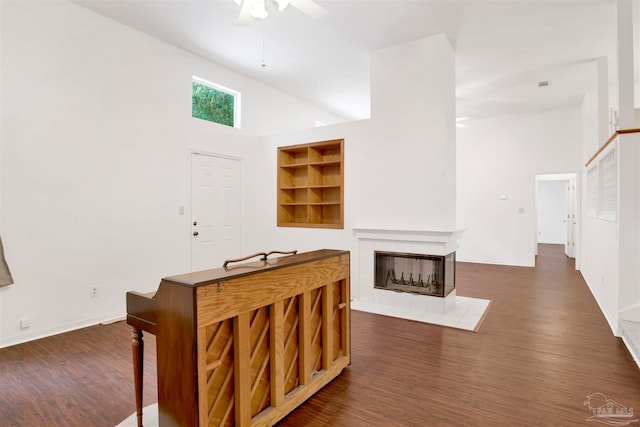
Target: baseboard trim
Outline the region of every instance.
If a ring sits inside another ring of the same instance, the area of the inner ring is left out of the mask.
[[[9,337],[5,339],[0,339],[0,349],[52,336],[100,324],[110,324],[125,318],[127,317],[110,315],[104,317],[88,319],[54,327],[19,335]]]
[[[636,364],[639,369],[640,369],[640,355],[637,355],[635,351],[635,347],[622,333],[622,340],[626,347],[628,352],[629,352]]]
[[[101,325],[107,325],[115,323],[126,320],[126,315],[122,315],[124,316],[121,316],[110,319],[105,320],[100,322]]]
[[[619,330],[619,325],[616,319],[612,319],[611,317],[604,307],[599,298],[599,297],[592,286],[582,272],[580,272],[590,292],[594,298],[600,310],[605,318],[611,329],[614,336],[621,337],[621,333]]]

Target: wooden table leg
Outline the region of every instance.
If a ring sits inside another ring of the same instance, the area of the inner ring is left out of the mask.
[[[137,420],[138,427],[143,427],[142,420],[143,409],[142,405],[143,401],[142,397],[143,389],[143,360],[144,352],[143,331],[135,327],[132,327],[132,344],[133,366],[134,376],[135,396]]]

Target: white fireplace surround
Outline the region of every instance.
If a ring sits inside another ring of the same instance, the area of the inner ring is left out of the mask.
[[[354,227],[353,231],[358,240],[358,248],[357,261],[352,267],[352,309],[439,324],[473,330],[478,323],[478,319],[488,306],[489,301],[461,297],[457,297],[455,289],[445,298],[410,293],[396,292],[374,288],[374,272],[375,268],[374,251],[437,255],[443,256],[455,251],[464,230],[426,230],[366,227]],[[470,312],[479,312],[473,319],[463,317]],[[456,301],[464,303],[456,308]]]
[[[423,253],[433,255],[441,255],[443,256],[455,251],[458,247],[457,242],[462,236],[464,230],[420,230],[385,228],[360,227],[354,227],[353,232],[360,241],[384,241],[395,242],[404,246],[415,245],[426,248],[429,252],[411,252],[414,253]]]

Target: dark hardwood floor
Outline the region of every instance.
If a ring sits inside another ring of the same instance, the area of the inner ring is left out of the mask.
[[[459,263],[457,269],[458,295],[490,299],[493,303],[478,333],[357,312],[352,313],[352,364],[336,379],[279,423],[279,427],[320,426],[574,426],[594,424],[586,421],[592,412],[582,405],[588,394],[599,392],[627,407],[640,408],[640,372],[619,338],[613,336],[579,272],[575,271],[573,261],[564,257],[561,246],[541,245],[536,268],[529,268]],[[113,426],[134,412],[129,329],[123,321],[109,326],[96,326],[11,347],[0,350],[0,426]],[[155,402],[155,342],[153,336],[146,335],[144,405]]]

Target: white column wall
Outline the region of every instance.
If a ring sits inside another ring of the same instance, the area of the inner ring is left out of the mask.
[[[378,224],[388,222],[387,218],[402,219],[404,228],[455,228],[456,153],[455,134],[455,69],[453,49],[444,35],[438,35],[377,51],[372,56],[371,86],[373,138],[361,148],[377,147],[378,152],[359,165],[364,170],[356,176],[362,179],[358,187],[375,189],[375,196],[359,200],[360,215],[369,216],[362,222]]]
[[[618,101],[619,121],[619,129],[629,129],[633,128],[635,123],[634,98],[634,53],[633,30],[634,23],[633,16],[632,0],[616,0],[617,24],[617,66]]]
[[[598,130],[597,135],[599,144],[604,144],[610,135],[611,133],[609,122],[609,75],[608,71],[609,61],[607,57],[601,57],[596,60],[597,74],[597,120]]]
[[[632,4],[633,22],[633,41],[634,63],[634,103],[636,118],[636,123],[635,127],[640,127],[640,23],[640,2],[636,1]]]
[[[619,161],[619,231],[619,305],[618,310],[622,312],[630,310],[640,310],[640,265],[639,261],[640,255],[640,134],[619,135],[619,148],[620,152]]]
[[[581,151],[580,164],[582,167],[609,137],[611,135],[605,133],[604,142],[600,141],[601,128],[600,123],[600,102],[601,100],[599,92],[588,92],[584,95],[581,107],[581,119],[582,124],[581,135]],[[608,120],[606,128],[608,133]]]
[[[613,331],[617,329],[618,294],[617,290],[618,278],[618,266],[619,262],[617,242],[618,236],[618,222],[598,220],[587,215],[587,181],[585,164],[605,141],[599,141],[599,128],[596,120],[598,109],[598,100],[594,93],[587,93],[584,98],[581,110],[582,122],[581,173],[580,209],[582,218],[579,224],[581,240],[579,257],[575,261],[580,263],[580,270],[595,299]]]

